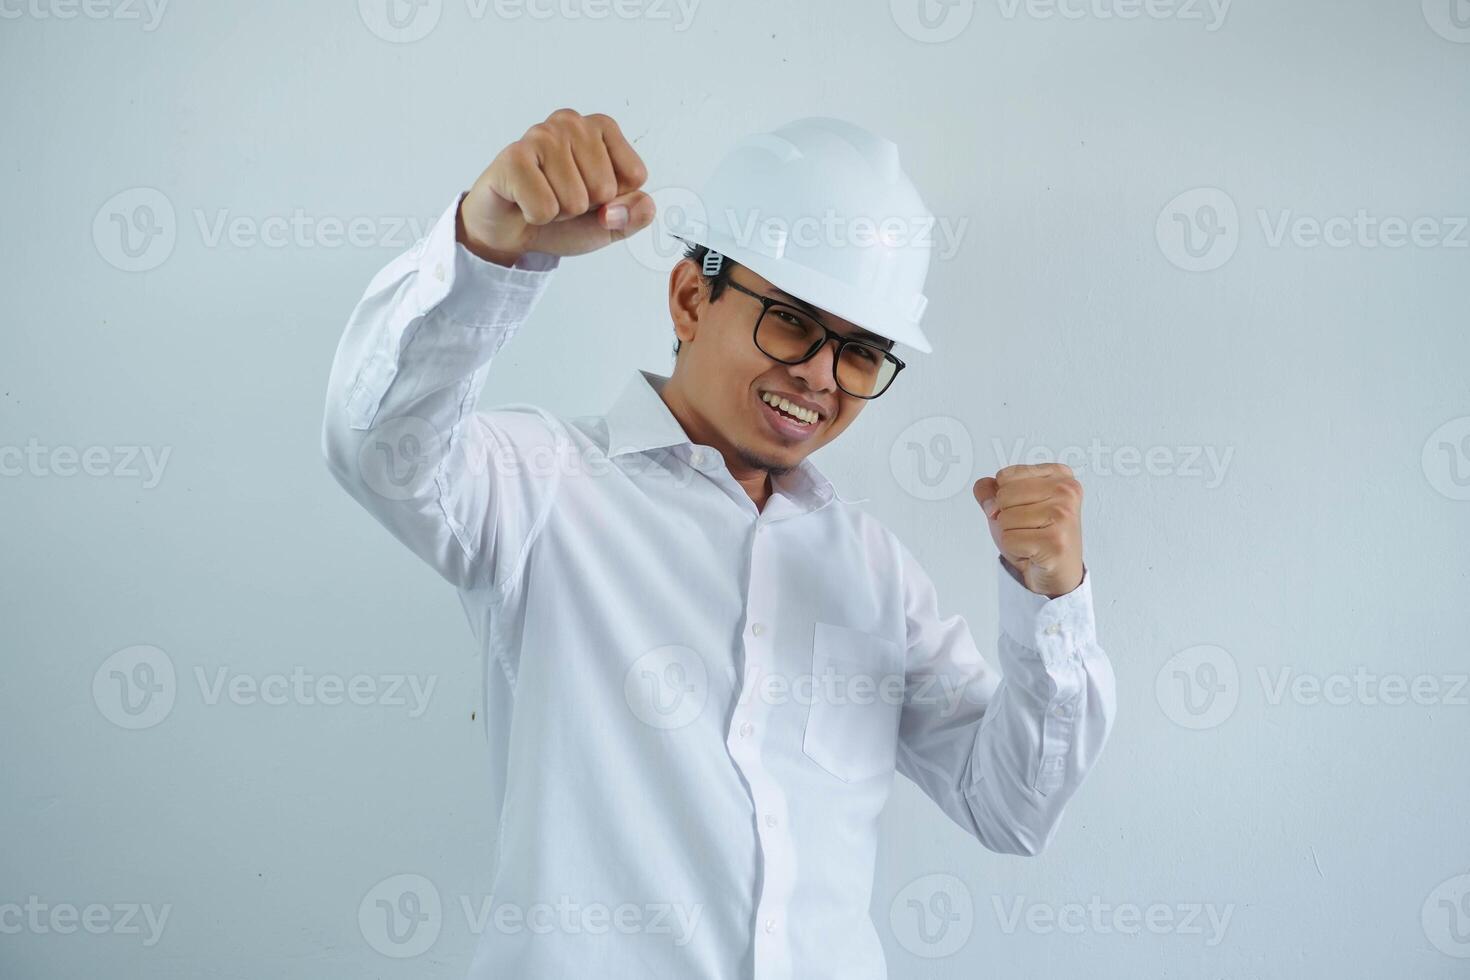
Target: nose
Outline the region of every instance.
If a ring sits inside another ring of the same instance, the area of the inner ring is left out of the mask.
[[[813,391],[827,391],[836,390],[835,371],[838,339],[829,338],[821,349],[809,359],[801,363],[788,366],[788,370],[794,375],[804,380]]]

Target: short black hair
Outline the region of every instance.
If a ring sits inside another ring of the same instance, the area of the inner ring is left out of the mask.
[[[724,291],[731,269],[738,264],[727,256],[723,257],[719,271],[713,276],[706,275],[703,271],[704,260],[710,249],[705,246],[686,241],[683,259],[693,261],[701,277],[709,287],[711,303],[717,301]],[[680,349],[681,343],[677,338],[673,350],[675,357]]]

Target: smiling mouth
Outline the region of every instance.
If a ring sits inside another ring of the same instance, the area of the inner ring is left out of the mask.
[[[761,401],[783,418],[798,425],[814,427],[822,420],[823,416],[818,412],[798,406],[779,396],[769,392],[760,392]]]
[[[760,407],[756,410],[762,414],[764,426],[770,430],[770,434],[784,444],[793,445],[804,443],[815,438],[826,417],[785,401],[786,409],[781,407],[783,399],[768,392],[759,392]]]

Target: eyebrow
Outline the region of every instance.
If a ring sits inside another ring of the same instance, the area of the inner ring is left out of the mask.
[[[826,323],[824,311],[817,307],[800,299],[772,284],[771,288],[777,293],[782,301],[805,309],[821,322]],[[858,326],[849,336],[854,339],[872,342],[876,346],[890,350],[894,342]]]

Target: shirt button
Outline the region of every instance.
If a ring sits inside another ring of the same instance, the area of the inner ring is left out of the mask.
[[[775,827],[778,821],[774,814],[767,814],[765,818],[766,825],[769,827]]]
[[[743,737],[749,737],[754,732],[754,726],[749,722],[743,722],[739,728],[739,734]]]
[[[751,629],[752,634],[758,636],[763,632],[764,628],[763,624],[757,622],[757,623],[752,624]]]
[[[1065,707],[1059,706],[1053,710],[1054,715],[1059,718],[1067,718],[1068,713]]]
[[[1060,633],[1060,625],[1053,623],[1045,628],[1044,633],[1050,636],[1054,636]]]
[[[774,932],[776,928],[776,923],[774,919],[767,919],[765,923],[765,930],[768,934]]]
[[[442,282],[445,278],[445,270],[443,264],[441,263],[436,265],[434,272],[436,279]]]

